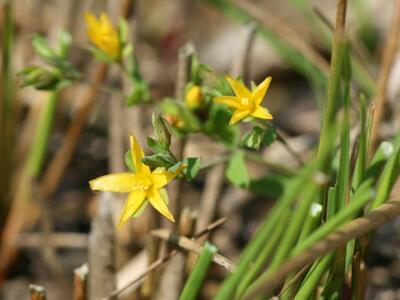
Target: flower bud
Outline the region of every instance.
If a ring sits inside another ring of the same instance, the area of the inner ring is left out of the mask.
[[[60,83],[61,79],[57,73],[38,66],[32,66],[23,69],[17,74],[21,79],[20,85],[23,87],[29,86],[33,86],[37,89],[42,90],[49,90],[53,89]]]
[[[152,116],[152,120],[154,132],[157,140],[160,145],[166,149],[168,149],[171,143],[171,132],[168,124],[166,120],[164,120],[160,114],[153,114]]]
[[[200,86],[194,85],[188,88],[185,96],[185,100],[186,106],[190,109],[195,109],[200,108],[203,102],[203,97]]]

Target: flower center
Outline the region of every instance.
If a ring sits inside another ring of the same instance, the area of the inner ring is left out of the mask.
[[[133,188],[134,190],[145,191],[149,189],[151,187],[152,183],[151,179],[146,176],[144,176],[139,178],[133,182]]]
[[[245,97],[243,98],[241,98],[240,101],[241,105],[246,106],[250,105],[249,104],[249,98]]]

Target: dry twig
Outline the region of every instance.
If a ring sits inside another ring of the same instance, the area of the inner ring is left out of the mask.
[[[203,247],[199,245],[192,240],[184,236],[180,236],[172,234],[169,230],[164,229],[155,230],[151,231],[152,235],[160,238],[170,242],[174,245],[176,245],[183,249],[196,253],[198,256],[201,252]],[[217,264],[225,268],[230,272],[234,272],[236,266],[227,258],[219,254],[214,254],[213,261]]]
[[[74,270],[74,286],[73,299],[76,300],[87,300],[87,293],[88,293],[87,289],[89,272],[88,266],[89,265],[85,264],[80,267]]]
[[[133,280],[123,287],[119,289],[115,290],[108,296],[101,300],[109,300],[119,295],[136,283],[141,281],[149,272],[151,272],[166,262],[171,258],[175,256],[175,255],[180,252],[174,249],[166,255],[149,265],[147,269]],[[207,227],[195,234],[193,238],[196,239],[206,234],[220,226],[226,221],[226,218],[222,218],[208,225]]]
[[[313,64],[321,69],[321,71],[327,75],[329,72],[329,65],[327,61],[313,48],[307,43],[298,35],[296,31],[291,28],[272,14],[268,13],[268,11],[260,9],[258,5],[246,0],[230,0],[232,3],[251,16],[255,20],[264,26],[268,28],[279,36],[279,38],[286,42],[296,49],[311,61],[313,62]]]
[[[375,112],[371,136],[371,144],[373,149],[376,148],[380,125],[384,112],[389,75],[392,68],[393,63],[395,55],[397,51],[400,37],[400,0],[396,0],[395,4],[393,21],[385,44],[383,49],[384,49],[382,61],[382,65],[380,71],[377,84],[377,94],[374,100],[375,108]]]
[[[29,286],[31,300],[46,300],[46,293],[45,289],[42,286],[31,284]]]

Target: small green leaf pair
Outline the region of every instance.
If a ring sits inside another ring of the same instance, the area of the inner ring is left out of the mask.
[[[249,149],[259,150],[260,147],[265,146],[272,144],[272,142],[276,140],[276,133],[274,128],[270,128],[264,129],[259,126],[254,126],[253,129],[245,133],[242,138],[241,145],[244,147],[251,148]]]

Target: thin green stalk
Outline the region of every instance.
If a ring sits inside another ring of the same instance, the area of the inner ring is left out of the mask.
[[[0,9],[3,13],[3,19],[0,25],[2,29],[0,39],[1,60],[0,67],[0,135],[1,139],[0,146],[0,158],[1,162],[0,175],[0,229],[6,217],[10,202],[9,199],[10,187],[10,183],[13,167],[14,158],[12,148],[15,135],[15,107],[14,96],[13,63],[12,55],[13,49],[13,33],[14,31],[12,6],[10,1],[6,1],[4,4],[0,5]]]
[[[275,249],[279,240],[282,236],[284,230],[288,224],[291,212],[288,208],[287,210],[283,211],[278,223],[277,224],[270,237],[266,242],[264,246],[261,250],[254,263],[248,271],[244,275],[237,289],[236,298],[240,298],[240,296],[244,293],[246,289],[258,274],[266,265],[266,264],[271,257],[274,249]]]
[[[247,291],[250,292],[255,289],[268,277],[276,271],[277,271],[279,267],[289,255],[291,250],[295,245],[299,237],[304,220],[305,216],[306,216],[312,202],[315,202],[318,195],[320,191],[320,186],[315,183],[309,183],[304,186],[306,189],[297,208],[287,229],[283,235],[282,240],[279,245],[269,267],[267,271],[260,276],[249,286]]]
[[[13,25],[12,12],[11,1],[7,1],[4,5],[4,22],[3,26],[2,39],[1,39],[3,44],[2,49],[2,72],[1,77],[2,81],[1,86],[3,91],[2,92],[3,101],[2,101],[4,117],[8,117],[13,115],[14,104],[13,103],[13,87],[14,85],[12,63],[13,41]]]
[[[293,257],[297,255],[315,243],[320,240],[331,232],[336,229],[347,221],[353,216],[357,214],[372,197],[372,192],[369,190],[372,184],[372,180],[367,180],[359,187],[351,199],[348,206],[344,209],[340,211],[335,215],[328,221],[311,234],[305,241],[295,247],[290,256]]]
[[[298,243],[300,243],[306,239],[306,238],[318,225],[320,223],[321,215],[323,208],[321,204],[317,203],[312,203],[309,214],[305,221],[304,225],[301,232]],[[283,300],[287,300],[292,299],[299,289],[304,278],[307,275],[305,271],[304,274],[299,276],[296,280],[297,283],[292,283],[292,282],[297,274],[291,274],[287,279],[284,285],[287,289],[282,294],[280,298]],[[330,193],[334,192],[334,189],[329,189]],[[335,194],[333,193],[331,197]]]
[[[386,165],[379,180],[377,187],[377,194],[372,204],[370,209],[372,210],[376,208],[382,204],[387,201],[391,190],[395,182],[400,174],[400,163],[399,159],[400,153],[400,149],[397,149],[393,156],[389,160]]]
[[[364,95],[360,95],[359,100],[359,104],[360,110],[359,114],[360,122],[360,133],[358,141],[358,149],[355,167],[352,179],[352,188],[355,189],[357,188],[363,179],[366,167],[367,151],[367,118],[367,101]]]
[[[27,160],[27,170],[28,174],[32,177],[37,177],[42,169],[44,158],[46,153],[46,149],[51,130],[59,94],[59,90],[54,90],[49,93],[47,101],[45,104],[35,131],[34,139],[29,152]]]
[[[290,1],[290,3],[297,7],[302,14],[306,17],[305,20],[309,22],[309,27],[320,39],[322,43],[327,49],[331,49],[333,40],[332,35],[331,26],[325,23],[312,7],[309,1],[298,0]],[[374,95],[376,87],[375,83],[372,77],[369,72],[363,65],[361,61],[355,56],[350,54],[351,56],[351,67],[354,72],[354,78],[357,83],[366,94],[366,95],[370,96]]]
[[[343,0],[338,1],[336,16],[336,26],[335,28],[331,62],[331,71],[328,86],[327,99],[323,116],[323,122],[320,137],[320,141],[318,149],[318,156],[320,163],[320,170],[325,172],[329,171],[333,146],[335,142],[334,128],[337,126],[336,121],[336,115],[337,111],[340,106],[339,96],[340,94],[340,84],[344,63],[347,46],[345,39],[345,28],[346,6],[347,2]]]
[[[179,298],[181,300],[193,300],[198,299],[198,295],[200,291],[202,285],[205,279],[210,265],[211,265],[214,254],[217,252],[217,248],[213,245],[212,245],[207,242],[206,243],[203,248],[194,268],[190,274],[189,277]]]
[[[271,211],[260,226],[255,234],[240,256],[236,270],[226,278],[214,298],[216,300],[221,300],[223,299],[230,300],[234,297],[235,292],[245,273],[248,272],[250,265],[256,258],[263,247],[270,237],[276,225],[279,221],[283,213],[290,208],[292,204],[297,198],[311,174],[315,169],[315,164],[311,164],[302,170],[299,175],[290,180],[285,187],[283,194]]]
[[[347,43],[345,47],[343,75],[345,81],[343,103],[343,112],[342,127],[340,149],[340,156],[339,169],[337,175],[334,202],[334,215],[346,208],[346,201],[348,201],[350,181],[350,83],[351,77],[350,58]],[[332,279],[327,284],[324,290],[326,297],[330,299],[334,295],[338,294],[343,282],[345,273],[345,264],[346,246],[341,246],[336,250],[334,257],[334,262],[330,270],[330,276]]]
[[[314,293],[318,285],[326,271],[332,263],[334,257],[334,253],[330,253],[317,261],[315,267],[310,270],[310,272],[300,288],[294,300],[312,299],[311,295]]]

